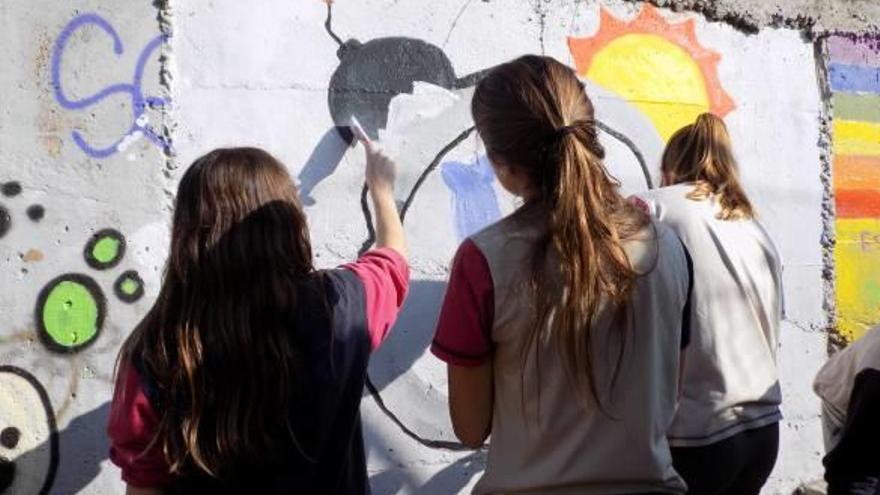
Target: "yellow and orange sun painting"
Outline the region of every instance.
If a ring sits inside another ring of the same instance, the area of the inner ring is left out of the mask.
[[[594,36],[583,38],[569,37],[568,43],[578,74],[615,93],[635,106],[653,123],[664,142],[678,129],[694,121],[698,114],[708,111],[722,117],[734,108],[733,99],[722,89],[717,70],[721,55],[700,45],[696,38],[695,21],[691,19],[677,23],[670,23],[652,6],[646,5],[634,19],[627,21],[617,20],[605,7],[600,7],[600,28]]]

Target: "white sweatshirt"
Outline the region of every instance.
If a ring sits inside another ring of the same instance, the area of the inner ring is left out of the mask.
[[[716,217],[721,208],[714,197],[699,202],[686,197],[694,188],[693,184],[678,184],[637,195],[654,215],[677,233],[690,253],[694,266],[690,346],[685,350],[682,398],[669,434],[670,445],[681,447],[692,447],[712,444],[744,431],[768,425],[780,420],[781,393],[777,373],[776,358],[782,309],[781,265],[774,243],[757,220],[722,220]]]

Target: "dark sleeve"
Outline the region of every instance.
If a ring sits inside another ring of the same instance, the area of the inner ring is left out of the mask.
[[[686,300],[683,310],[682,317],[681,342],[681,349],[685,349],[689,345],[691,336],[691,321],[692,299],[694,280],[694,271],[693,262],[688,250],[682,241],[682,246],[686,261],[688,280],[688,286]]]
[[[828,495],[874,495],[880,485],[880,423],[880,370],[868,368],[862,371],[856,376],[847,411],[847,417],[839,443],[822,459],[826,470],[825,477],[829,484]]]
[[[491,357],[492,345],[490,336],[494,318],[494,294],[492,277],[486,260],[479,248],[470,240],[466,240],[460,247],[455,257],[431,348],[433,354],[449,364],[460,366],[476,366],[482,364]]]

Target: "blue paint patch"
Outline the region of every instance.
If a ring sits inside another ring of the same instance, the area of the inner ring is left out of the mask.
[[[163,98],[143,95],[142,84],[145,67],[151,57],[168,38],[162,34],[154,38],[143,48],[138,57],[131,83],[120,83],[110,84],[92,95],[78,99],[72,99],[67,96],[62,85],[61,69],[66,47],[73,34],[84,27],[93,26],[100,29],[112,40],[114,54],[118,56],[124,52],[121,38],[110,23],[95,13],[86,13],[75,17],[65,26],[54,45],[51,64],[51,82],[55,97],[60,106],[69,110],[81,110],[100,103],[107,98],[117,94],[125,94],[130,98],[132,110],[132,123],[127,133],[108,146],[94,146],[87,141],[77,129],[72,132],[72,139],[83,152],[94,158],[103,158],[115,154],[123,142],[131,136],[142,135],[168,152],[171,148],[171,144],[165,137],[146,124],[146,108],[164,107],[168,102]]]
[[[441,167],[441,175],[444,182],[452,193],[452,197],[456,231],[460,242],[461,241],[502,217],[493,185],[495,178],[493,170],[487,157],[481,156],[473,163],[453,162],[445,162]]]
[[[835,91],[860,92],[880,93],[880,68],[876,68],[832,63],[829,67],[831,88]]]

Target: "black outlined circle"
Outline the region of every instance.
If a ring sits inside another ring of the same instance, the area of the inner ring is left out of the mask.
[[[113,287],[115,295],[123,302],[128,303],[133,303],[140,299],[144,294],[144,282],[136,270],[129,270],[122,273],[116,280]],[[129,293],[125,291],[123,285],[128,281],[138,284],[134,292]]]
[[[53,279],[43,287],[38,295],[35,310],[35,319],[38,338],[51,351],[62,354],[69,354],[76,353],[90,346],[100,337],[106,313],[106,298],[97,282],[87,275],[76,273],[66,273]],[[74,345],[65,345],[58,342],[52,337],[45,325],[43,314],[49,296],[58,285],[66,281],[82,285],[89,293],[93,299],[97,310],[94,335],[81,343]]]
[[[84,257],[87,264],[92,268],[99,270],[105,270],[114,267],[121,261],[124,256],[126,248],[126,242],[124,237],[117,229],[107,228],[99,231],[91,236],[84,249]],[[94,251],[99,242],[108,239],[116,241],[118,245],[116,256],[109,260],[101,260],[96,257]]]
[[[0,373],[9,373],[17,376],[28,382],[34,389],[39,397],[42,406],[47,420],[47,428],[49,432],[49,438],[48,438],[50,454],[49,464],[45,479],[38,495],[47,495],[49,492],[54,482],[59,462],[59,438],[55,416],[48,394],[44,387],[32,374],[25,370],[11,365],[0,365]]]

